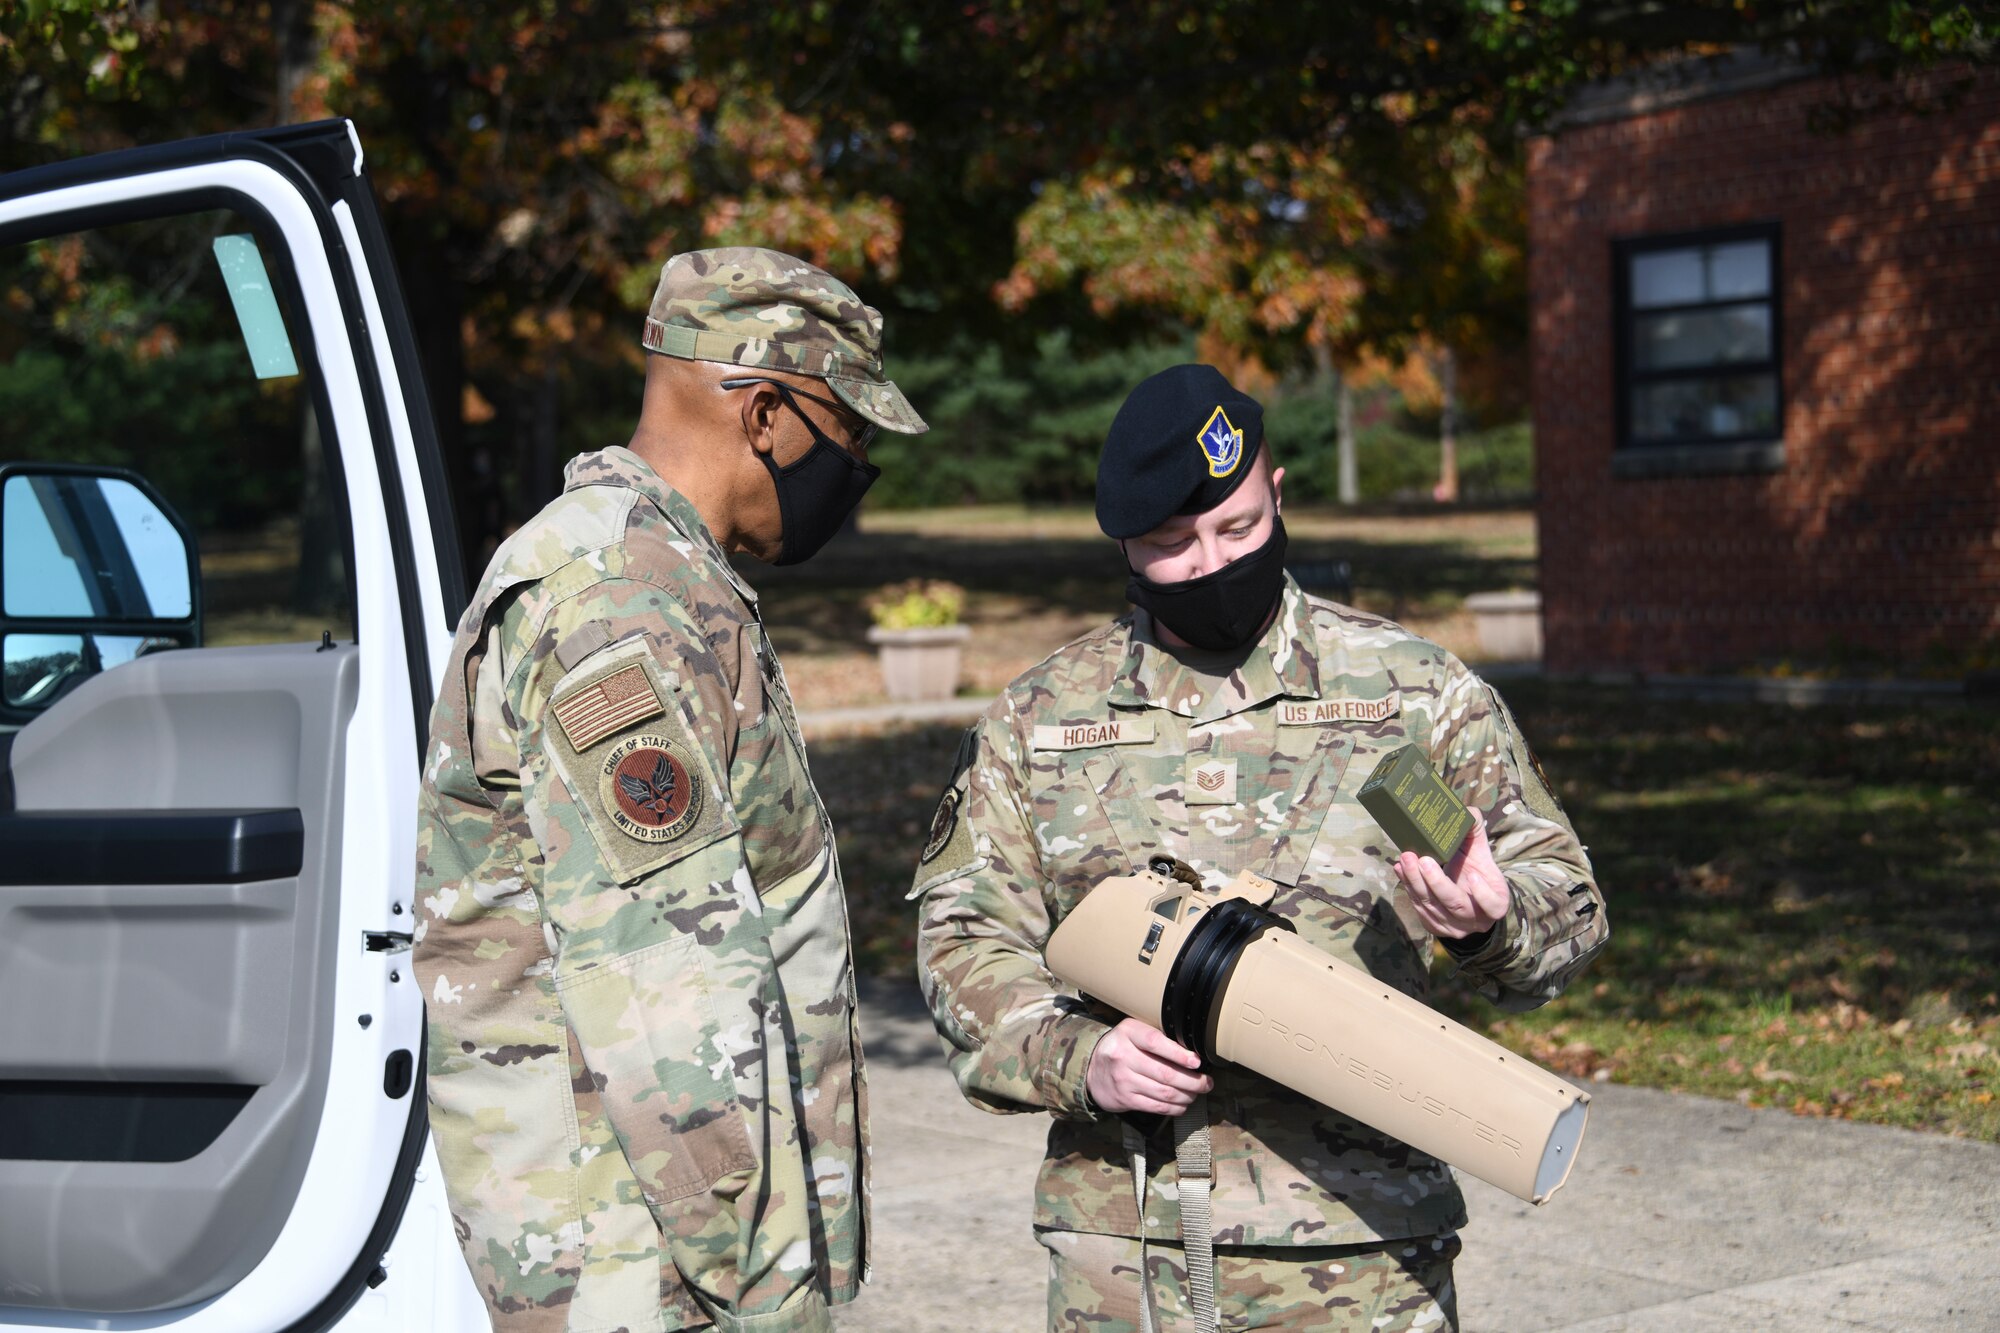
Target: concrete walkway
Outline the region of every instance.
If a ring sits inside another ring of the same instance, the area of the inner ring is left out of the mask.
[[[1607,1085],[1594,1088],[1590,1128],[1571,1182],[1538,1210],[1467,1177],[1472,1219],[1457,1276],[1466,1333],[1640,1333],[1719,1333],[1723,1330],[2000,1330],[2000,1146],[1751,1109],[1727,1102]],[[1044,1254],[1030,1232],[1032,1182],[1047,1123],[1039,1116],[996,1117],[974,1110],[958,1096],[915,988],[875,982],[862,988],[874,1140],[875,1282],[838,1320],[844,1333],[870,1330],[1031,1333],[1044,1327]]]

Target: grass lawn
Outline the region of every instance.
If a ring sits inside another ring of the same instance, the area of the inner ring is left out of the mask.
[[[1635,701],[1627,694],[1534,684],[1508,692],[1576,823],[1607,893],[1613,941],[1575,991],[1540,1011],[1492,1025],[1499,1038],[1570,1073],[1738,1098],[1756,1104],[2000,1140],[2000,820],[1992,777],[2000,771],[2000,712],[1964,707],[1793,710],[1769,706]]]
[[[1532,1015],[1504,1015],[1447,982],[1439,990],[1450,1013],[1577,1080],[1599,1079],[1740,1098],[1752,1104],[2000,1140],[2000,967],[2000,825],[1991,778],[2000,771],[2000,714],[1985,708],[1787,710],[1768,706],[1647,702],[1621,692],[1514,683],[1507,692],[1588,847],[1608,897],[1613,942],[1569,994]],[[913,910],[903,899],[919,843],[958,737],[957,728],[926,727],[813,739],[813,770],[836,820],[862,967],[907,976],[913,961]]]
[[[1439,993],[1453,1015],[1577,1079],[1623,1081],[2000,1142],[2000,797],[2000,712],[1987,708],[1816,708],[1645,701],[1618,691],[1518,682],[1506,690],[1590,850],[1608,898],[1613,942],[1571,993],[1532,1015],[1504,1015],[1447,981]],[[879,698],[874,665],[860,649],[867,590],[918,573],[955,579],[972,589],[969,692],[990,693],[1030,663],[1122,608],[1122,570],[1087,510],[983,509],[875,514],[807,566],[753,572],[804,710]],[[1535,585],[1535,534],[1531,512],[1349,516],[1292,508],[1286,514],[1294,561],[1346,559],[1354,566],[1354,599],[1477,661],[1461,602],[1470,591]],[[908,976],[915,917],[902,897],[959,731],[928,727],[813,739],[814,770],[839,829],[862,967]]]
[[[866,596],[884,584],[917,576],[951,579],[971,590],[965,617],[972,630],[964,672],[966,693],[990,694],[1057,647],[1124,610],[1125,572],[1116,546],[1100,534],[1089,508],[988,508],[867,512],[858,533],[843,535],[808,563],[780,569],[744,562],[802,708],[813,710],[880,702],[880,680],[865,648]],[[1524,509],[1444,513],[1343,515],[1301,506],[1286,507],[1289,559],[1294,569],[1344,559],[1353,567],[1353,604],[1394,618],[1472,661],[1480,652],[1462,601],[1469,592],[1535,586],[1536,542],[1533,512]]]

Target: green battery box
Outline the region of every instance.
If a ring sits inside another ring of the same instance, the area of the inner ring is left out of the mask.
[[[1400,849],[1431,857],[1442,865],[1457,853],[1474,824],[1470,811],[1430,764],[1422,750],[1415,744],[1408,744],[1383,757],[1358,791],[1358,799]]]

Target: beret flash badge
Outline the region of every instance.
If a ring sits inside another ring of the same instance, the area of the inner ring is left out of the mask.
[[[657,733],[638,733],[619,742],[606,753],[599,764],[600,790],[604,811],[619,830],[635,840],[651,843],[667,843],[687,833],[699,819],[703,798],[701,780],[679,752],[676,741]]]
[[[1218,405],[1197,436],[1197,441],[1208,462],[1208,470],[1211,476],[1221,478],[1230,476],[1241,461],[1244,434],[1232,425],[1222,407]]]

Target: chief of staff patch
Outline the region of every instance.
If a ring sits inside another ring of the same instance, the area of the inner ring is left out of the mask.
[[[1232,425],[1222,407],[1218,405],[1198,435],[1197,441],[1207,459],[1210,475],[1219,478],[1230,476],[1242,460],[1243,433]]]
[[[694,770],[678,752],[676,742],[658,733],[641,733],[623,739],[606,753],[600,764],[600,793],[605,811],[622,833],[643,842],[660,843],[677,839],[693,827],[699,815],[704,792]]]

